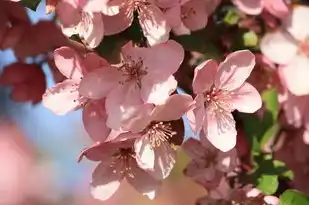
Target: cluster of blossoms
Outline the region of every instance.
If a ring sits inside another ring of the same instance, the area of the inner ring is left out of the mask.
[[[250,185],[231,184],[231,176],[239,173],[250,148],[246,140],[239,131],[244,129],[237,117],[239,113],[257,113],[260,120],[265,114],[260,93],[269,87],[277,89],[279,94],[278,102],[285,115],[285,119],[278,119],[282,125],[304,129],[303,139],[305,143],[309,144],[309,119],[306,112],[309,105],[309,84],[306,78],[309,73],[309,30],[305,22],[309,17],[309,8],[301,5],[293,7],[291,2],[280,0],[235,0],[229,1],[211,0],[47,0],[47,13],[55,12],[59,25],[47,21],[32,25],[20,3],[0,0],[0,43],[1,49],[11,48],[20,61],[6,67],[0,78],[0,85],[12,86],[11,99],[20,102],[30,101],[36,103],[42,101],[43,105],[59,116],[81,109],[83,125],[93,144],[82,151],[79,160],[86,159],[99,162],[92,175],[91,194],[95,199],[106,200],[114,195],[124,179],[140,193],[154,199],[160,189],[163,180],[169,176],[176,162],[178,150],[182,150],[192,159],[183,171],[185,175],[207,190],[208,195],[196,201],[197,205],[279,205],[279,198],[268,195]],[[207,27],[208,21],[214,22],[216,10],[225,5],[235,5],[239,13],[239,18],[243,18],[237,26],[254,31],[258,20],[264,19],[266,33],[260,40],[260,52],[252,52],[248,49],[228,49],[225,43],[234,39],[220,39],[220,47],[226,55],[222,61],[202,58],[200,62],[189,67],[186,58],[190,50],[177,41],[177,38],[194,34]],[[136,20],[139,24],[142,37],[139,41],[129,39],[120,49],[120,59],[117,63],[102,56],[98,48],[105,36],[122,35]],[[37,64],[29,64],[22,61],[27,57],[43,53],[49,52],[46,56],[57,84],[46,89],[45,75]],[[188,126],[199,138],[185,138],[185,118],[188,122]],[[47,26],[53,35],[47,42],[42,32]],[[187,94],[178,92],[177,88],[184,86],[189,90]],[[33,39],[39,46],[33,48],[28,39]],[[77,38],[78,42],[73,43],[65,37]]]

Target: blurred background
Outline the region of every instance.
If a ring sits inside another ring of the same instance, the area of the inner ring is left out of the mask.
[[[185,155],[180,152],[178,163],[170,177],[166,180],[156,200],[152,201],[145,197],[143,197],[132,188],[124,182],[119,190],[112,198],[105,202],[96,201],[89,196],[89,184],[92,172],[96,164],[88,162],[87,160],[77,163],[77,159],[79,155],[80,151],[91,144],[83,128],[81,118],[81,111],[76,111],[64,116],[57,116],[40,104],[35,105],[24,103],[15,103],[9,99],[9,89],[5,87],[0,87],[0,205],[87,205],[106,204],[113,205],[124,204],[128,205],[141,204],[147,204],[182,205],[194,204],[195,200],[205,194],[204,190],[190,180],[183,176],[182,171],[188,161]],[[53,16],[45,14],[45,2],[42,1],[36,12],[28,10],[30,17],[34,23],[41,19],[51,19]],[[7,65],[16,60],[11,50],[0,51],[0,72],[6,64]],[[50,87],[54,84],[52,76],[47,65],[43,65],[44,71],[47,77],[47,86]],[[186,126],[186,136],[192,136],[192,135]]]

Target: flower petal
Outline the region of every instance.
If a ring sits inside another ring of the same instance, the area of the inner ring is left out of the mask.
[[[280,205],[280,201],[279,198],[278,198],[274,196],[266,196],[265,195],[264,200],[267,204],[274,205]]]
[[[95,161],[101,161],[106,162],[104,161],[109,161],[111,158],[120,147],[122,147],[123,143],[112,143],[108,142],[102,143],[103,142],[99,142],[92,145],[92,146],[87,148],[82,151],[80,155],[79,160],[80,162],[85,156],[88,160]]]
[[[131,173],[130,174],[126,176],[127,181],[140,193],[149,197],[149,199],[154,199],[156,193],[161,186],[161,181],[157,180],[152,177],[145,171],[138,166],[134,160],[135,159],[132,159],[130,164],[131,169]]]
[[[309,8],[306,6],[294,6],[290,16],[288,16],[283,23],[286,29],[290,32],[293,37],[300,41],[304,41],[309,35],[309,29],[307,25],[306,19],[308,19],[309,17]]]
[[[183,143],[182,147],[183,149],[190,158],[195,159],[203,158],[205,154],[205,148],[201,143],[199,140],[193,138],[189,138],[188,140]]]
[[[140,97],[140,90],[133,85],[129,83],[124,85],[119,85],[109,93],[106,99],[106,111],[108,115],[107,122],[107,126],[108,126],[113,129],[117,130],[121,127],[124,122],[126,122],[134,117],[143,104],[143,103]]]
[[[85,58],[84,61],[85,69],[87,72],[87,73],[97,69],[100,68],[105,67],[109,67],[110,65],[107,60],[103,58],[94,52],[89,52],[91,53],[87,53]]]
[[[152,103],[156,105],[160,105],[164,104],[169,97],[171,93],[172,93],[176,90],[177,86],[177,82],[173,75],[171,76],[165,80],[160,79],[156,79],[144,78],[142,79],[141,96],[144,102],[147,103]]]
[[[237,7],[240,10],[246,14],[253,15],[257,15],[261,13],[263,8],[262,1],[263,0],[232,0],[232,1]]]
[[[192,31],[196,31],[206,27],[208,20],[208,15],[206,7],[209,6],[207,2],[205,1],[195,0],[191,0],[183,5],[182,4],[181,12],[184,16],[185,14],[185,18],[182,18],[182,21],[186,27]]]
[[[54,87],[50,88],[49,87],[43,96],[42,102],[44,106],[51,110],[55,113],[59,115],[63,115],[71,111],[75,110],[79,108],[82,102],[80,102],[80,96],[77,90],[77,86],[75,81],[70,80],[66,80],[61,83],[56,84]]]
[[[104,34],[104,27],[103,23],[102,14],[100,13],[85,13],[83,18],[81,24],[79,32],[80,37],[84,38],[86,43],[87,43],[90,48],[94,48],[98,46],[101,42],[103,38]]]
[[[139,167],[146,170],[152,170],[154,169],[155,155],[154,150],[151,143],[150,142],[148,136],[143,136],[140,138],[135,140],[134,147],[134,149],[136,153],[136,161]]]
[[[260,45],[261,52],[269,59],[275,63],[282,64],[286,64],[289,62],[296,56],[298,48],[297,42],[295,40],[291,35],[284,31],[279,30],[271,33],[267,33],[262,39]]]
[[[168,142],[163,142],[158,146],[154,147],[155,157],[155,162],[154,169],[153,171],[149,171],[149,174],[153,177],[158,180],[161,180],[167,178],[171,172],[175,164],[176,160],[176,150],[174,150]]]
[[[230,99],[227,100],[227,103],[231,103],[234,108],[241,112],[248,113],[253,113],[262,107],[262,100],[260,95],[258,91],[250,84],[245,82],[240,88],[233,90]]]
[[[103,201],[108,199],[116,192],[120,185],[120,183],[123,177],[123,174],[121,174],[121,163],[114,162],[110,160],[107,161],[103,162],[102,162],[97,166],[93,173],[91,187],[91,195],[96,199],[101,200]]]
[[[231,113],[227,112],[222,112],[212,110],[214,111],[207,111],[206,116],[206,122],[204,126],[204,135],[202,131],[201,133],[202,133],[201,137],[205,137],[218,149],[224,152],[230,151],[231,149],[235,147],[236,143],[236,138],[237,132],[235,126],[235,122]]]
[[[129,13],[125,12],[125,9],[123,9],[117,14],[112,16],[104,15],[103,16],[103,20],[105,29],[104,34],[107,36],[117,34],[125,30],[130,27],[133,21],[133,13]],[[118,23],[115,23],[116,22]]]
[[[280,78],[284,83],[286,85],[290,92],[297,96],[309,94],[309,82],[307,76],[309,76],[309,58],[308,58],[304,56],[296,56],[288,65],[284,66],[283,66],[278,69],[278,73]]]
[[[218,160],[217,158],[218,163],[216,167],[219,170],[226,173],[232,171],[236,168],[237,164],[237,153],[236,149],[233,149],[227,152],[218,152]]]
[[[309,97],[307,96],[295,96],[288,92],[287,96],[287,100],[284,102],[283,107],[283,108],[285,112],[285,116],[288,123],[298,128],[302,126],[304,114],[306,113],[307,106],[309,101]]]
[[[188,119],[188,122],[191,128],[196,135],[201,129],[204,123],[205,116],[204,97],[201,95],[197,95],[195,99],[194,100],[194,104],[192,109],[188,111],[186,115]]]
[[[211,87],[214,83],[215,76],[218,68],[217,62],[214,60],[207,60],[197,66],[194,71],[194,76],[192,84],[193,89],[194,93],[199,94],[197,93],[202,93],[206,91],[211,89]]]
[[[114,88],[120,84],[121,78],[122,77],[120,72],[115,67],[107,66],[108,67],[103,67],[99,69],[97,69],[91,72],[84,76],[80,83],[79,91],[81,95],[82,95],[91,99],[100,99],[107,96],[110,91]]]
[[[83,66],[81,57],[71,48],[67,47],[60,47],[54,51],[54,56],[55,64],[61,73],[68,78],[71,79],[78,81],[82,78],[83,74],[83,70],[84,66]]]
[[[154,5],[150,4],[151,5],[147,5],[146,9],[142,9],[139,13],[139,20],[144,36],[147,38],[149,45],[153,46],[154,45],[166,42],[169,38],[169,34],[171,30],[171,28],[166,20],[164,15],[158,7]]]
[[[83,122],[84,127],[87,132],[92,140],[96,142],[104,142],[107,138],[111,130],[111,129],[106,126],[107,115],[106,115],[104,103],[91,101],[86,104],[86,105],[83,110],[82,116]]]
[[[241,50],[232,53],[227,56],[225,60],[221,63],[220,63],[217,74],[215,80],[215,84],[216,88],[222,89],[225,90],[233,90],[241,86],[244,82],[249,76],[251,72],[255,65],[255,57],[253,53],[252,53],[248,50]]]
[[[116,3],[111,3],[112,1],[110,0],[92,0],[88,1],[84,8],[85,11],[90,12],[102,12],[103,14],[112,16],[118,14],[120,11],[120,7],[122,0],[118,1],[114,1]]]
[[[56,13],[61,23],[64,27],[69,27],[76,26],[80,21],[82,17],[81,16],[80,10],[81,10],[75,2],[76,1],[68,0],[62,0],[64,1],[59,1],[56,7]]]
[[[193,102],[193,100],[191,96],[186,94],[177,94],[170,96],[165,103],[166,104],[156,106],[152,113],[152,120],[155,121],[170,121],[180,119],[189,109],[189,108]]]
[[[284,19],[285,18],[289,15],[290,11],[288,5],[285,0],[273,0],[271,1],[263,1],[264,7],[267,11],[278,18]]]

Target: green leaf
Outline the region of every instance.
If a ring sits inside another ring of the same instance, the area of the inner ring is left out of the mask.
[[[269,140],[277,135],[281,128],[281,125],[278,123],[276,123],[274,124],[266,130],[264,134],[262,136],[260,140],[260,147],[262,148]]]
[[[300,192],[296,190],[293,190],[289,189],[291,190],[286,190],[280,197],[280,205],[309,205],[309,197],[303,193]]]
[[[271,195],[275,193],[278,188],[279,183],[278,180],[278,176],[276,175],[263,175],[257,179],[257,184],[256,188],[257,188],[264,192],[264,194],[269,195]]]
[[[277,160],[274,160],[273,163],[274,166],[277,171],[280,175],[282,177],[289,178],[287,179],[293,180],[294,176],[294,173],[286,167],[285,163],[281,161]]]
[[[232,8],[230,8],[226,14],[223,20],[226,24],[231,25],[236,25],[239,21],[240,17],[236,9]]]
[[[254,47],[258,45],[258,39],[259,41],[258,37],[255,32],[251,31],[249,31],[243,34],[243,42],[245,46],[250,47]]]
[[[20,3],[24,6],[31,9],[31,10],[36,11],[37,8],[41,1],[42,0],[21,0]]]
[[[274,88],[272,88],[267,90],[262,93],[262,98],[266,111],[268,114],[266,112],[266,116],[263,116],[263,120],[262,121],[266,123],[273,124],[277,121],[279,111],[278,94],[276,89]],[[267,127],[269,127],[268,125]]]

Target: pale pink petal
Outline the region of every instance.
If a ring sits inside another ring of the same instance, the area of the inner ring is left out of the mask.
[[[66,47],[62,47],[57,49],[54,51],[54,57],[55,63],[60,72],[65,76],[70,79],[73,79],[79,82],[83,75],[83,66],[81,57],[72,48]]]
[[[110,65],[107,60],[106,60],[97,54],[98,53],[93,52],[89,52],[91,53],[87,53],[84,60],[85,69],[87,73],[97,69],[100,68],[105,67],[109,67]]]
[[[116,15],[111,16],[105,15],[103,15],[103,20],[105,29],[104,34],[105,35],[107,36],[117,34],[125,30],[130,27],[133,21],[133,14],[132,12],[128,13],[124,11],[126,10],[122,10]],[[118,23],[115,23],[116,22]]]
[[[146,10],[142,7],[139,13],[139,21],[144,35],[147,39],[148,43],[152,46],[157,44],[166,42],[169,38],[169,34],[171,30],[171,28],[166,20],[164,15],[158,7],[154,5],[150,4],[151,5],[147,5]]]
[[[140,138],[135,140],[134,147],[134,149],[136,153],[136,161],[139,167],[146,170],[153,170],[154,168],[155,157],[155,153],[149,138],[148,136],[143,136]]]
[[[119,85],[113,90],[109,93],[106,99],[106,111],[108,115],[107,124],[108,127],[118,130],[121,126],[122,128],[122,124],[130,119],[135,116],[135,114],[140,108],[143,104],[143,103],[140,97],[140,92],[138,88],[136,88],[134,84],[127,84],[123,85]]]
[[[177,86],[177,82],[173,75],[171,76],[165,80],[159,79],[160,80],[152,78],[151,81],[148,77],[146,82],[146,78],[142,78],[141,96],[144,102],[147,103],[152,103],[156,105],[160,105],[164,104],[170,95],[172,93],[176,90]]]
[[[262,53],[269,59],[275,63],[281,64],[285,64],[289,62],[296,56],[298,49],[298,45],[294,38],[291,35],[284,31],[279,30],[271,33],[267,33],[262,39],[260,43],[260,48]]]
[[[207,60],[197,66],[194,71],[194,76],[192,84],[193,89],[194,93],[199,94],[197,93],[202,93],[206,91],[211,89],[211,87],[214,83],[214,77],[216,74],[218,67],[216,61],[212,60]]]
[[[186,94],[177,94],[170,96],[165,103],[166,104],[156,106],[152,114],[152,120],[155,121],[170,121],[180,119],[189,109],[189,108],[193,102],[193,100],[191,96]]]
[[[180,44],[173,40],[169,40],[168,42],[157,45],[150,48],[132,47],[132,41],[123,46],[121,52],[125,61],[129,61],[134,60],[137,62],[142,60],[143,66],[147,67],[147,75],[143,76],[142,81],[145,77],[145,81],[157,79],[157,80],[161,79],[165,80],[177,71],[183,61],[184,57],[184,49]]]
[[[155,2],[154,0],[155,4],[161,8],[166,9],[175,7],[179,5],[180,2],[181,4],[181,1],[177,0],[155,0]]]
[[[298,96],[303,95],[309,94],[309,83],[308,79],[309,73],[309,58],[308,58],[304,56],[296,56],[288,65],[284,66],[283,66],[278,69],[278,73],[280,78],[285,84],[291,93]]]
[[[120,185],[121,181],[123,178],[121,163],[118,163],[114,161],[109,160],[109,161],[102,162],[98,165],[94,171],[92,176],[91,189],[91,195],[96,199],[101,200],[103,201],[108,199],[116,192]]]
[[[185,17],[182,18],[182,21],[186,27],[192,31],[196,31],[206,27],[208,20],[208,15],[206,7],[208,6],[206,1],[200,0],[191,0],[189,1],[183,5],[182,4],[181,12]]]
[[[194,100],[194,104],[192,109],[188,111],[186,115],[188,119],[189,124],[194,133],[198,134],[197,133],[201,130],[204,123],[205,115],[205,110],[204,103],[205,101],[203,95],[197,95],[195,99]]]
[[[279,205],[280,203],[280,202],[279,198],[278,198],[274,196],[265,196],[264,199],[265,202],[270,205]]]
[[[44,95],[43,94],[42,102],[44,106],[51,110],[55,113],[59,115],[63,115],[71,111],[78,109],[80,106],[80,96],[77,90],[77,86],[75,81],[70,80],[66,80],[61,83],[56,84],[53,88],[48,88]]]
[[[123,143],[112,143],[108,142],[102,143],[103,142],[98,142],[92,145],[92,146],[85,149],[81,152],[80,156],[78,161],[80,161],[85,157],[90,160],[93,161],[101,161],[106,162],[104,161],[109,161],[116,151],[124,145],[125,146]]]
[[[241,86],[244,82],[249,76],[255,65],[255,55],[248,50],[241,50],[232,53],[227,56],[225,60],[221,63],[220,63],[217,74],[215,78],[215,84],[216,88],[222,89],[225,90],[233,90]]]
[[[100,99],[107,96],[109,92],[117,86],[120,85],[121,77],[122,77],[120,72],[115,67],[107,66],[108,67],[103,67],[95,70],[91,72],[84,76],[80,83],[80,85],[79,90],[80,94],[91,99]]]
[[[282,19],[289,15],[290,10],[285,0],[264,0],[263,3],[265,9],[273,15],[277,17]]]
[[[131,171],[130,174],[127,175],[126,178],[129,184],[133,186],[138,192],[144,195],[148,196],[148,198],[152,200],[153,199],[155,198],[156,192],[161,186],[161,181],[157,180],[152,177],[145,171],[139,167],[136,163],[133,158],[132,158],[130,162]]]
[[[112,16],[117,14],[120,12],[121,2],[124,0],[114,1],[116,3],[110,3],[113,1],[109,0],[91,0],[89,1],[88,1],[84,8],[85,11],[90,12],[102,12],[103,14]]]
[[[173,149],[169,143],[170,142],[163,142],[158,146],[154,147],[155,157],[155,164],[154,169],[153,171],[149,171],[149,174],[153,177],[158,180],[161,180],[167,178],[171,172],[175,164],[176,160],[176,150]]]
[[[262,107],[262,100],[260,95],[258,91],[250,84],[245,82],[241,87],[232,91],[230,98],[225,102],[230,103],[231,103],[234,108],[241,112],[248,113],[253,113]]]
[[[308,19],[309,17],[309,8],[306,6],[299,6],[301,5],[293,7],[293,9],[291,15],[287,16],[289,17],[283,22],[286,28],[291,34],[293,37],[300,41],[304,41],[309,35],[309,29],[307,25],[308,25],[306,19]]]
[[[169,23],[172,28],[177,27],[181,24],[181,8],[180,4],[178,4],[174,6],[166,9],[166,10],[163,11],[166,19],[168,23]]]
[[[122,142],[130,140],[130,141],[133,140],[137,139],[141,137],[141,134],[137,133],[127,132],[122,131],[116,136],[111,136],[115,133],[112,133],[108,136],[107,141],[110,141],[114,143],[118,142]]]
[[[95,102],[89,101],[83,109],[82,117],[83,121],[83,124],[85,129],[93,141],[98,142],[96,141],[103,142],[107,139],[107,138],[111,130],[106,125],[107,116],[105,111],[105,107],[104,103],[99,102]]]
[[[79,33],[80,37],[84,39],[87,44],[90,48],[94,48],[98,46],[101,42],[103,38],[104,34],[104,30],[103,19],[102,14],[98,13],[85,13],[82,20],[80,27]]]
[[[263,8],[262,1],[263,0],[232,0],[232,2],[236,5],[238,9],[247,14],[252,15],[257,15],[261,13]]]
[[[306,145],[309,145],[309,132],[308,128],[307,128],[306,128],[303,134],[303,140]],[[306,126],[308,127],[308,125]]]
[[[204,129],[205,135],[207,138],[215,147],[224,152],[230,151],[231,149],[235,147],[236,143],[236,138],[237,132],[235,126],[235,122],[231,113],[227,112],[213,111],[206,111],[206,124],[204,125]],[[200,136],[203,137],[205,136]]]
[[[284,102],[283,109],[284,109],[287,122],[292,125],[299,128],[303,123],[303,119],[304,115],[306,112],[306,110],[309,100],[308,96],[295,96],[288,92],[286,101]]]
[[[191,33],[190,29],[187,28],[183,23],[182,21],[179,26],[175,27],[172,28],[173,33],[176,35],[190,35]]]
[[[202,146],[201,142],[198,140],[193,138],[189,138],[188,140],[183,143],[182,147],[183,149],[190,158],[195,159],[203,158],[205,154],[205,150],[206,151],[204,146]]]
[[[73,2],[75,1],[67,0],[62,0],[64,1],[59,1],[59,2],[56,7],[56,13],[61,23],[64,27],[69,27],[76,26],[80,21],[82,17],[80,8],[78,8],[78,5]]]
[[[255,188],[252,189],[246,193],[246,196],[249,197],[256,197],[263,192],[261,192],[261,191]]]

